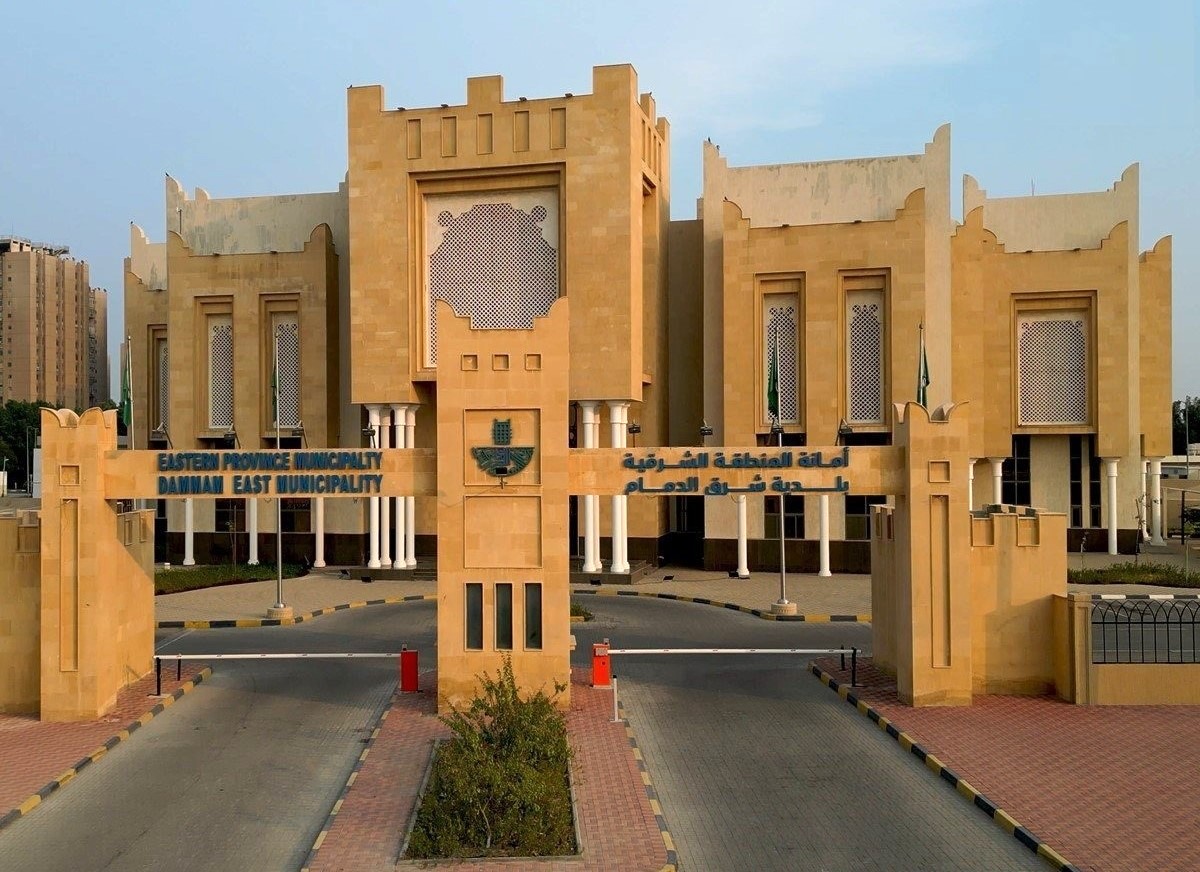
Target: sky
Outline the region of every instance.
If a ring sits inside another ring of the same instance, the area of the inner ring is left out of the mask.
[[[467,76],[503,74],[507,99],[590,92],[592,65],[631,62],[672,127],[672,215],[691,219],[701,187],[701,141],[710,137],[735,166],[920,152],[940,123],[952,123],[952,212],[961,219],[961,174],[971,173],[992,196],[1104,190],[1133,162],[1141,163],[1141,248],[1174,235],[1173,396],[1200,395],[1200,65],[1200,2],[1183,0],[1139,4],[1098,2],[740,2],[435,2],[431,3],[208,0],[203,3],[103,2],[7,3],[0,63],[0,232],[65,245],[90,264],[93,286],[108,288],[111,359],[123,335],[122,271],[132,221],[158,242],[164,238],[163,174],[221,197],[334,190],[346,169],[345,87],[382,83],[387,105],[415,107],[464,102]]]

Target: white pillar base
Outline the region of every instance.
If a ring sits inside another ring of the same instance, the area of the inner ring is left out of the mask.
[[[829,537],[829,494],[821,494],[819,498],[819,530],[820,534],[819,547],[820,566],[818,574],[821,577],[828,577],[832,575],[830,568]]]
[[[1003,458],[989,458],[989,462],[991,466],[992,479],[993,483],[992,503],[997,505],[1002,504],[1003,500]]]
[[[1108,554],[1113,555],[1118,554],[1118,532],[1117,479],[1118,473],[1117,469],[1118,459],[1114,458],[1104,458],[1107,481],[1107,502]]]
[[[748,578],[750,574],[748,566],[748,547],[747,543],[748,537],[747,509],[746,494],[739,494],[736,499],[737,509],[737,558],[738,562],[737,573],[738,577],[743,579]]]
[[[1155,545],[1164,546],[1163,529],[1161,481],[1161,458],[1155,458],[1150,461],[1151,509],[1151,542]]]
[[[192,498],[186,498],[184,502],[184,509],[185,533],[183,566],[189,566],[195,565],[194,552],[194,508]]]
[[[583,495],[584,554],[583,572],[594,573],[603,571],[599,553],[599,497],[595,495]],[[579,401],[581,415],[580,428],[583,448],[598,448],[599,427],[598,412],[599,403],[594,401]]]
[[[258,499],[247,498],[245,502],[246,523],[248,538],[248,565],[259,565],[258,542]]]
[[[313,568],[322,568],[326,566],[324,548],[324,497],[316,497],[314,501],[314,557]]]
[[[405,568],[412,568],[416,566],[417,562],[415,550],[415,496],[404,497],[406,502],[405,519]],[[405,446],[409,448],[416,448],[415,432],[417,409],[417,404],[412,404],[406,407],[405,424]]]

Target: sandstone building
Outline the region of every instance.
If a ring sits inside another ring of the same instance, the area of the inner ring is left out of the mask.
[[[969,403],[972,507],[1025,503],[1068,515],[1068,546],[1130,550],[1138,534],[1161,536],[1160,461],[1170,451],[1171,239],[1139,253],[1137,166],[1103,192],[993,198],[970,176],[963,179],[960,221],[952,206],[948,125],[909,155],[741,167],[711,143],[702,143],[703,195],[691,218],[670,212],[670,127],[627,64],[594,69],[592,94],[507,99],[499,76],[468,78],[465,103],[418,109],[388,108],[379,86],[348,91],[349,166],[335,191],[224,200],[166,179],[166,240],[153,243],[134,225],[125,272],[126,325],[134,374],[135,445],[163,448],[437,447],[450,423],[438,409],[438,306],[444,304],[478,330],[532,328],[561,296],[569,298],[565,447],[892,444],[896,403],[916,399],[922,358],[928,363],[927,404]],[[622,576],[660,560],[745,572],[777,566],[781,524],[793,570],[866,571],[870,509],[884,496],[851,495],[681,496],[656,501],[579,495],[566,502],[576,569]],[[284,499],[282,506],[233,497],[160,504],[159,558],[185,562],[268,556],[281,518],[286,552],[338,564],[409,568],[438,549],[435,500],[428,498]],[[495,354],[489,366],[533,366]]]

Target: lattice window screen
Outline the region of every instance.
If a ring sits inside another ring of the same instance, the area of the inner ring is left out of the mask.
[[[169,347],[166,339],[158,339],[156,359],[157,369],[157,424],[164,428],[169,428]]]
[[[426,223],[429,245],[427,320],[427,365],[437,365],[436,300],[446,300],[458,316],[469,316],[473,327],[481,329],[532,329],[534,317],[545,316],[559,295],[557,236],[557,201],[555,192],[533,191],[498,196],[481,202],[476,197],[438,196],[428,198],[427,207],[432,219]]]
[[[846,302],[847,423],[881,425],[885,423],[884,410],[885,375],[884,370],[884,296],[880,289],[847,292]]]
[[[300,414],[301,363],[300,350],[300,334],[297,313],[281,313],[274,316],[274,335],[278,351],[278,372],[277,383],[273,382],[270,400],[273,405],[277,394],[279,423],[280,427],[298,427],[301,421]],[[274,425],[274,414],[269,420]]]
[[[770,419],[768,396],[772,358],[776,353],[780,424],[799,424],[799,390],[800,386],[799,353],[799,296],[795,293],[772,293],[763,295],[763,408]]]
[[[209,427],[214,428],[232,429],[234,422],[234,365],[232,319],[228,314],[210,316],[208,320],[209,368]]]
[[[1088,388],[1088,332],[1084,312],[1054,312],[1018,315],[1017,334],[1019,425],[1050,424],[1087,424],[1089,419]]]

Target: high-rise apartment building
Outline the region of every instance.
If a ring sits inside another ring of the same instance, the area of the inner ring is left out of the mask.
[[[48,401],[57,405],[78,408],[95,405],[110,397],[107,357],[107,292],[90,286],[88,264],[68,257],[68,247],[42,244],[17,237],[0,237],[0,400]]]

